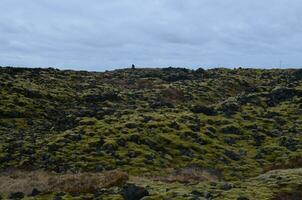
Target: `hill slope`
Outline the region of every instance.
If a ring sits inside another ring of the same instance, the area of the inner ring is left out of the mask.
[[[157,176],[166,176],[181,170],[194,168],[207,173],[214,179],[228,181],[238,181],[257,176],[272,169],[302,168],[302,70],[293,70],[229,69],[191,70],[179,68],[151,69],[125,69],[101,73],[80,71],[62,71],[55,69],[33,69],[0,67],[0,167],[2,171],[13,168],[30,170],[43,169],[60,173],[70,172],[99,172],[117,169],[127,172],[132,175]]]

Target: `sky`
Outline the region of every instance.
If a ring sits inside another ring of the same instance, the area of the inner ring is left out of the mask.
[[[85,0],[0,0],[0,66],[53,67],[64,69],[71,69],[101,71],[127,67],[133,64],[139,67],[186,67],[194,69],[200,67],[206,68],[219,67],[257,67],[264,68],[281,67],[302,67],[302,0],[296,0]]]

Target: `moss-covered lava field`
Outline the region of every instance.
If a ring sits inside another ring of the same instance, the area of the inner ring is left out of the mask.
[[[103,174],[113,171],[127,174],[127,180],[111,187],[92,187],[93,191],[75,193],[66,191],[44,191],[37,183],[34,194],[28,194],[20,189],[0,191],[2,198],[15,199],[135,199],[190,199],[281,200],[302,200],[302,69],[223,69],[225,68],[191,70],[182,68],[147,68],[125,69],[102,72],[93,72],[35,68],[36,69],[5,67],[0,67],[0,169],[3,175],[12,174],[17,171],[54,173],[58,176],[69,174]]]

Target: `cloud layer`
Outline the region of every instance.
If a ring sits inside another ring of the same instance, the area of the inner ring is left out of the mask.
[[[0,0],[0,27],[0,65],[54,67],[93,70],[99,71],[130,66],[133,62],[138,66],[180,66],[193,68],[223,66],[234,67],[238,66],[261,67],[279,67],[281,60],[283,67],[299,67],[302,63],[302,28],[301,24],[302,16],[302,4],[300,0],[268,0],[264,1],[220,0],[114,0],[110,1],[100,0],[91,0],[87,1],[75,0]]]

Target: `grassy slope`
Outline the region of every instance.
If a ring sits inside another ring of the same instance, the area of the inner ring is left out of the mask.
[[[211,169],[221,180],[242,182],[249,178],[257,176],[271,169],[301,167],[301,162],[296,162],[302,156],[302,91],[301,70],[217,69],[192,71],[184,69],[132,69],[118,70],[102,73],[67,71],[61,71],[53,69],[32,69],[0,68],[0,168],[3,170],[11,168],[53,170],[57,172],[102,171],[118,169],[128,172],[133,175],[167,175],[171,169],[178,169],[192,166],[204,169]]]

